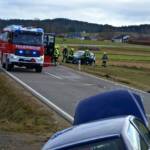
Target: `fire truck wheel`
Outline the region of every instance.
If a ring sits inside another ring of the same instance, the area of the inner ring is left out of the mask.
[[[5,67],[7,71],[11,71],[13,69],[13,65],[12,64],[8,64],[6,61]]]
[[[6,65],[3,60],[3,56],[1,59],[2,68],[5,68],[6,66]]]
[[[13,69],[13,65],[9,64],[6,66],[6,70],[9,71],[11,71]]]
[[[42,66],[39,66],[35,68],[36,72],[42,72]]]
[[[2,67],[5,68],[6,67],[5,63],[2,63]]]

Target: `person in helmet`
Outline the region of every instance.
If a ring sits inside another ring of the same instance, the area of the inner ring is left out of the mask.
[[[74,52],[74,48],[70,48],[68,58],[67,57],[68,61],[72,61],[73,60]]]
[[[62,62],[66,61],[64,62],[66,62],[68,55],[68,51],[67,46],[65,46],[62,52],[63,56]]]
[[[91,63],[89,62],[90,56],[90,51],[89,50],[85,50],[84,57],[85,63],[87,64]]]
[[[74,48],[71,48],[69,54],[72,58],[74,54]]]
[[[104,52],[101,59],[102,61],[102,66],[105,67],[107,66],[108,58],[109,60],[108,56],[106,52]]]
[[[58,64],[58,59],[60,55],[60,51],[59,46],[56,46],[54,51],[53,58],[55,66]]]

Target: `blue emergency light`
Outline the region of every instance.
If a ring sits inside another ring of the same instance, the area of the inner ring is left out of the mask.
[[[34,56],[35,55],[38,53],[35,51],[32,52]]]
[[[6,26],[8,27],[4,28],[4,31],[15,31],[13,32],[26,31],[33,32],[44,33],[44,30],[41,28],[28,27],[24,27],[20,25],[9,25],[11,26]]]
[[[19,52],[18,50],[19,54],[23,54],[23,50],[19,50]]]

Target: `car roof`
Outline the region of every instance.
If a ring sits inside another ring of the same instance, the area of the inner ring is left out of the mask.
[[[74,53],[80,53],[78,52],[83,53],[86,51],[80,50],[79,50]]]
[[[83,50],[78,50],[74,53],[85,53],[85,51]],[[93,55],[94,55],[94,53],[90,51],[90,54]]]
[[[84,124],[76,126],[74,126],[65,130],[61,132],[56,133],[47,143],[44,148],[44,150],[47,149],[56,149],[63,148],[66,146],[76,145],[77,144],[92,140],[116,137],[118,137],[121,135],[124,128],[126,124],[125,122],[129,121],[129,116],[121,116],[123,117],[109,118],[105,119],[96,121],[94,122]]]

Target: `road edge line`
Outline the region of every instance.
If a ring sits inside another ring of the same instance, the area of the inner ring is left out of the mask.
[[[83,74],[88,76],[94,78],[105,81],[106,82],[108,82],[112,84],[121,86],[127,88],[128,88],[135,91],[146,94],[148,93],[139,89],[137,89],[133,87],[131,87],[127,85],[123,84],[113,81],[99,77],[92,74],[90,74],[81,70],[82,71],[75,70],[72,68],[70,68],[66,66],[62,65],[62,66],[77,72],[80,74]]]
[[[42,102],[52,109],[59,115],[69,122],[70,123],[72,124],[73,122],[73,117],[66,112],[64,111],[56,105],[53,103],[48,99],[39,93],[28,85],[15,76],[10,73],[2,68],[1,68],[6,74],[21,85],[25,88],[30,92]]]

